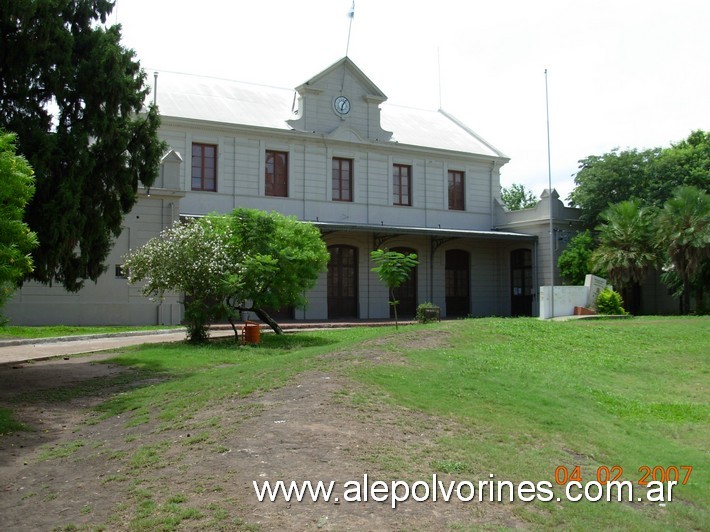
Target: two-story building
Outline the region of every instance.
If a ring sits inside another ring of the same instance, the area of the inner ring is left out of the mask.
[[[388,291],[371,270],[370,251],[381,247],[417,253],[420,261],[409,282],[398,290],[401,315],[413,315],[417,304],[429,301],[441,307],[443,316],[536,315],[538,286],[551,280],[549,225],[550,200],[559,234],[576,226],[576,213],[562,205],[554,191],[544,193],[537,209],[522,216],[504,211],[499,203],[500,169],[510,159],[447,112],[414,109],[390,104],[381,90],[347,57],[292,90],[172,73],[160,73],[156,96],[162,117],[160,135],[171,147],[163,159],[160,176],[152,188],[140,190],[137,206],[125,217],[124,228],[109,258],[109,272],[74,295],[59,288],[27,283],[5,310],[13,323],[41,324],[60,323],[93,324],[179,323],[183,312],[177,294],[162,301],[148,301],[137,287],[128,285],[121,269],[122,257],[181,218],[246,207],[278,211],[318,226],[332,256],[327,271],[308,295],[307,308],[283,311],[295,319],[368,319],[389,317]]]

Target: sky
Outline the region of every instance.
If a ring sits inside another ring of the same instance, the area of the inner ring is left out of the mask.
[[[537,196],[548,186],[549,176],[563,201],[572,190],[580,159],[618,149],[648,149],[681,141],[696,129],[710,130],[710,3],[706,0],[499,0],[483,2],[472,0],[438,0],[434,2],[394,0],[356,0],[352,21],[348,16],[353,0],[119,0],[108,22],[122,24],[123,45],[134,50],[151,83],[154,71],[173,71],[293,89],[347,55],[388,96],[388,103],[428,110],[445,109],[511,159],[501,170],[501,185],[523,184]]]

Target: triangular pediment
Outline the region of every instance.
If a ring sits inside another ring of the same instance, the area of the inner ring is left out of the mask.
[[[318,87],[326,85],[328,79],[341,74],[344,72],[349,73],[352,78],[357,81],[367,95],[375,100],[379,98],[381,102],[387,101],[387,97],[357,66],[348,56],[343,58],[295,89],[300,93],[313,90],[319,90]]]
[[[360,142],[389,140],[392,133],[382,129],[380,125],[380,105],[387,100],[386,95],[346,56],[296,88],[297,100],[294,113],[296,118],[286,121],[294,130],[325,135],[347,141]]]

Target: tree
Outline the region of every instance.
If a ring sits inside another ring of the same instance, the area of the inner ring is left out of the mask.
[[[24,157],[16,155],[15,135],[6,133],[0,130],[0,309],[4,305],[26,274],[32,271],[33,265],[30,252],[37,244],[36,236],[23,221],[24,211],[34,192],[33,170]]]
[[[538,201],[535,197],[534,194],[523,185],[514,183],[508,188],[503,187],[501,190],[501,200],[506,208],[511,211],[534,207]]]
[[[235,209],[228,217],[230,251],[239,269],[226,276],[227,304],[234,312],[252,311],[279,335],[283,331],[267,312],[266,308],[278,309],[289,306],[302,307],[307,303],[305,292],[314,286],[320,274],[326,270],[330,256],[317,228],[311,224],[299,222],[293,217],[288,217],[276,212],[269,213],[252,209]]]
[[[592,254],[590,262],[594,269],[605,273],[614,286],[620,290],[642,282],[649,268],[657,263],[653,236],[654,210],[648,207],[643,207],[639,201],[624,201],[607,208],[600,216],[604,223],[597,227],[599,244]]]
[[[210,322],[224,316],[223,307],[220,303],[224,298],[224,273],[236,271],[237,267],[228,246],[229,226],[220,218],[210,216],[184,223],[178,222],[137,250],[131,252],[125,257],[123,267],[127,274],[128,282],[132,284],[144,281],[142,292],[147,297],[163,299],[165,292],[182,292],[189,341],[196,343],[204,342],[208,337],[207,327]]]
[[[566,282],[572,285],[580,285],[584,284],[586,275],[592,272],[590,264],[590,260],[594,246],[593,237],[588,229],[572,238],[558,259],[558,266],[560,274]]]
[[[105,268],[104,262],[111,248],[113,238],[120,234],[123,217],[135,204],[139,182],[149,187],[156,177],[165,145],[156,138],[159,120],[157,109],[151,106],[141,115],[148,92],[144,73],[131,50],[124,49],[120,43],[120,26],[102,27],[115,4],[108,0],[38,0],[32,1],[6,0],[0,11],[0,126],[17,132],[19,151],[27,157],[36,174],[36,193],[27,210],[26,221],[38,236],[40,245],[33,253],[35,268],[30,277],[44,283],[60,282],[69,291],[78,291],[87,278],[96,281]]]
[[[677,188],[671,199],[666,202],[658,218],[658,238],[659,246],[666,254],[682,284],[681,310],[686,314],[690,309],[690,296],[692,287],[695,286],[696,298],[702,310],[705,289],[708,281],[708,268],[710,261],[710,195],[695,187],[685,186]]]
[[[397,302],[394,293],[394,289],[398,287],[409,278],[411,271],[418,263],[417,255],[413,253],[405,254],[398,252],[379,249],[370,253],[372,261],[377,265],[371,270],[379,275],[380,280],[386,284],[390,292],[391,299],[390,302],[394,310],[396,330],[398,329]]]
[[[581,218],[590,229],[601,223],[600,215],[609,205],[628,200],[638,200],[644,205],[660,208],[670,198],[677,187],[683,185],[694,186],[707,192],[710,187],[710,133],[698,130],[692,132],[687,138],[666,148],[655,148],[641,151],[634,149],[620,151],[618,148],[600,156],[590,156],[580,161],[580,168],[575,177],[575,188],[568,198],[571,205],[582,208]]]
[[[279,326],[269,315],[265,307],[276,308],[292,305],[298,307],[306,304],[305,292],[314,286],[321,272],[326,269],[329,255],[318,230],[314,226],[274,212],[268,213],[251,209],[237,209],[228,215],[210,215],[185,224],[178,223],[125,258],[124,267],[128,269],[128,278],[131,283],[145,281],[142,292],[149,297],[162,297],[166,291],[182,292],[184,296],[185,314],[189,338],[196,343],[207,340],[207,325],[214,320],[228,319],[237,333],[234,321],[238,314],[247,311],[253,312],[279,334],[283,332]]]
[[[648,182],[654,174],[653,165],[661,153],[660,148],[641,151],[635,149],[620,151],[618,148],[600,156],[590,156],[580,161],[580,169],[575,177],[575,188],[568,197],[571,207],[582,207],[580,218],[589,228],[593,228],[603,222],[600,215],[611,205],[630,200],[648,200]]]

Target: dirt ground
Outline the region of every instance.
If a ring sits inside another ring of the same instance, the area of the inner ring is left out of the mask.
[[[376,393],[344,377],[339,371],[302,373],[280,389],[207,407],[188,423],[166,429],[149,424],[130,425],[130,416],[116,416],[99,422],[92,408],[117,391],[109,388],[71,401],[46,401],[48,395],[97,377],[113,377],[132,370],[96,362],[116,355],[111,353],[0,367],[0,406],[11,407],[18,419],[34,429],[0,437],[0,530],[67,530],[76,528],[113,530],[170,528],[172,521],[178,530],[432,530],[491,527],[521,527],[510,504],[406,501],[393,510],[388,503],[343,501],[344,483],[350,480],[385,480],[431,481],[431,461],[438,437],[452,429],[451,423],[379,401]],[[339,502],[258,502],[252,483],[266,480],[337,481],[333,495]],[[388,355],[374,343],[348,354],[346,364],[377,363]],[[442,472],[438,477],[445,482],[452,478]],[[482,471],[472,478],[486,478]]]

